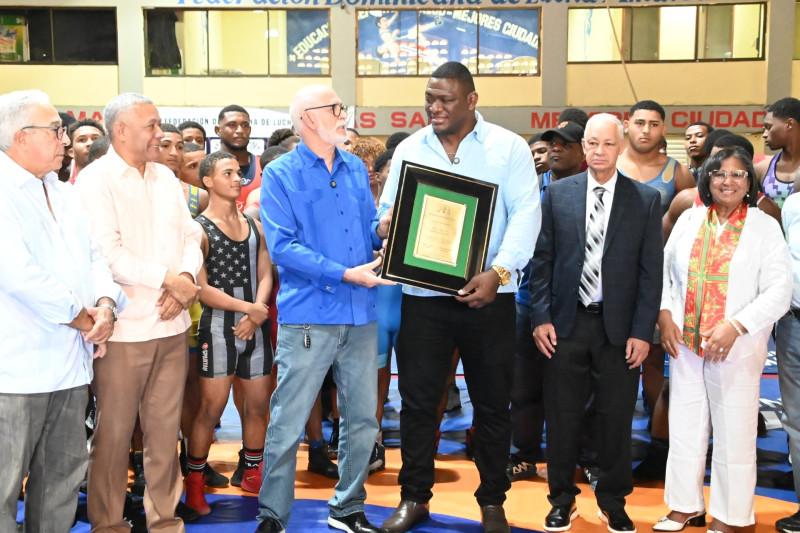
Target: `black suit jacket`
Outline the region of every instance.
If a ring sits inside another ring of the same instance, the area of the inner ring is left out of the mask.
[[[619,172],[605,237],[602,264],[603,317],[606,332],[611,344],[624,345],[631,337],[651,342],[660,307],[662,287],[663,237],[660,195],[657,190],[630,179]],[[558,337],[566,337],[572,333],[579,299],[578,293],[585,252],[587,172],[550,183],[542,203],[542,225],[531,264],[530,291],[532,327],[545,323],[552,323]]]

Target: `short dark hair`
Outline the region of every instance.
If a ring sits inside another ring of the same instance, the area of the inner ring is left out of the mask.
[[[709,124],[703,121],[696,121],[689,124],[686,129],[693,126],[702,126],[706,128],[706,130],[707,134],[708,134],[714,131],[714,127]]]
[[[800,122],[800,100],[792,97],[787,97],[778,100],[774,103],[766,107],[766,111],[771,113],[776,117],[784,119],[793,119],[798,122]]]
[[[207,138],[206,130],[202,125],[197,122],[193,121],[184,121],[178,125],[178,129],[183,133],[183,130],[192,128],[200,130],[202,132],[204,139]]]
[[[221,123],[226,113],[233,112],[243,113],[250,117],[249,113],[246,109],[241,106],[234,104],[230,104],[232,105],[225,106],[220,112],[218,116],[218,123]]]
[[[403,131],[399,132],[396,132],[390,135],[385,143],[387,151],[392,150],[404,140],[411,135],[410,133]]]
[[[645,110],[658,112],[662,119],[665,120],[666,116],[665,110],[661,105],[656,102],[652,100],[642,100],[633,105],[630,109],[629,114],[631,117],[638,110]]]
[[[74,132],[78,129],[85,126],[92,127],[96,129],[100,132],[102,136],[106,135],[106,131],[100,123],[90,118],[86,118],[79,121],[74,122],[67,127],[67,134],[71,142],[74,138]]]
[[[162,123],[160,126],[161,130],[165,133],[174,133],[180,135],[181,135],[181,133],[177,126],[171,123]]]
[[[72,114],[65,112],[58,112],[59,116],[62,121],[62,126],[65,128],[78,121]]]
[[[543,133],[544,132],[540,132],[535,134],[528,139],[528,145],[530,146],[542,140],[541,138]]]
[[[710,178],[709,173],[720,169],[723,161],[732,157],[734,157],[740,161],[748,173],[749,188],[744,202],[751,207],[755,207],[758,201],[759,183],[753,165],[752,160],[745,150],[737,146],[723,149],[708,158],[700,169],[697,186],[699,195],[704,205],[709,206],[714,202],[710,190]]]
[[[100,158],[106,154],[110,146],[110,140],[109,136],[105,135],[95,140],[90,147],[88,153],[88,163],[91,163],[96,160]]]
[[[234,155],[224,151],[220,150],[207,155],[201,160],[199,167],[199,179],[202,184],[202,179],[206,176],[213,174],[217,162],[226,159],[235,159]]]
[[[351,127],[347,127],[346,130],[356,134],[359,138],[360,136],[360,134],[357,129]]]
[[[262,169],[266,167],[268,164],[282,155],[289,152],[289,150],[279,145],[267,147],[263,152],[260,157],[260,164]]]
[[[281,128],[272,132],[272,133],[267,141],[267,147],[277,146],[285,139],[289,137],[296,136],[296,132],[291,128]]]
[[[376,157],[373,162],[373,172],[381,172],[384,166],[385,166],[391,162],[394,153],[394,149],[390,149],[383,152]]]
[[[283,139],[278,145],[279,146],[286,149],[288,151],[290,150],[290,146],[298,144],[301,140],[301,138],[297,136],[290,136]]]
[[[191,153],[199,151],[205,151],[204,147],[193,142],[185,142],[184,145],[184,153]]]
[[[737,146],[745,150],[752,159],[755,154],[754,148],[751,142],[744,137],[736,134],[727,134],[716,138],[712,147],[725,148],[730,148]]]
[[[472,75],[466,66],[459,62],[449,61],[436,68],[430,77],[432,78],[449,79],[455,79],[470,93],[475,91],[474,81]]]
[[[579,124],[584,130],[589,118],[588,114],[583,109],[572,107],[568,107],[561,112],[558,119],[559,123],[568,122],[573,122]]]
[[[710,156],[711,151],[717,139],[726,135],[732,134],[731,130],[721,129],[717,129],[707,135],[703,148],[706,157]]]

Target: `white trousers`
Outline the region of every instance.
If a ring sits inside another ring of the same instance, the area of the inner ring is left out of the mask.
[[[703,490],[709,434],[713,425],[713,444],[710,505],[707,510],[713,517],[730,526],[742,527],[754,524],[754,493],[757,471],[756,454],[757,423],[760,389],[760,379],[767,353],[745,354],[737,351],[735,344],[731,356],[724,363],[712,364],[688,350],[681,351],[678,358],[670,360],[670,391],[669,414],[670,447],[667,465],[664,500],[671,510],[686,513],[695,513],[706,509]]]

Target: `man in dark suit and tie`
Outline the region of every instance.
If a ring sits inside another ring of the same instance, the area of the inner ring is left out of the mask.
[[[593,390],[599,423],[596,436],[600,474],[595,492],[602,519],[613,533],[629,533],[637,531],[624,510],[625,496],[632,492],[631,456],[631,424],[638,390],[639,366],[647,355],[659,309],[662,283],[663,243],[659,192],[633,181],[616,170],[616,161],[623,147],[623,126],[613,115],[599,114],[590,118],[582,141],[589,170],[555,182],[549,187],[542,203],[542,225],[531,266],[530,298],[533,335],[539,350],[549,358],[545,372],[545,402],[547,433],[549,501],[553,507],[544,522],[545,531],[566,531],[578,514],[574,497],[580,492],[573,480],[578,451],[580,429],[588,397]]]

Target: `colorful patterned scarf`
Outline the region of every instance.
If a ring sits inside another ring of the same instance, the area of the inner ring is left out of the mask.
[[[706,331],[724,321],[726,304],[730,263],[739,241],[747,213],[747,205],[742,203],[733,211],[720,235],[717,239],[718,220],[716,206],[711,206],[693,244],[689,260],[687,289],[683,332],[684,340],[693,351],[702,356],[700,331]]]

